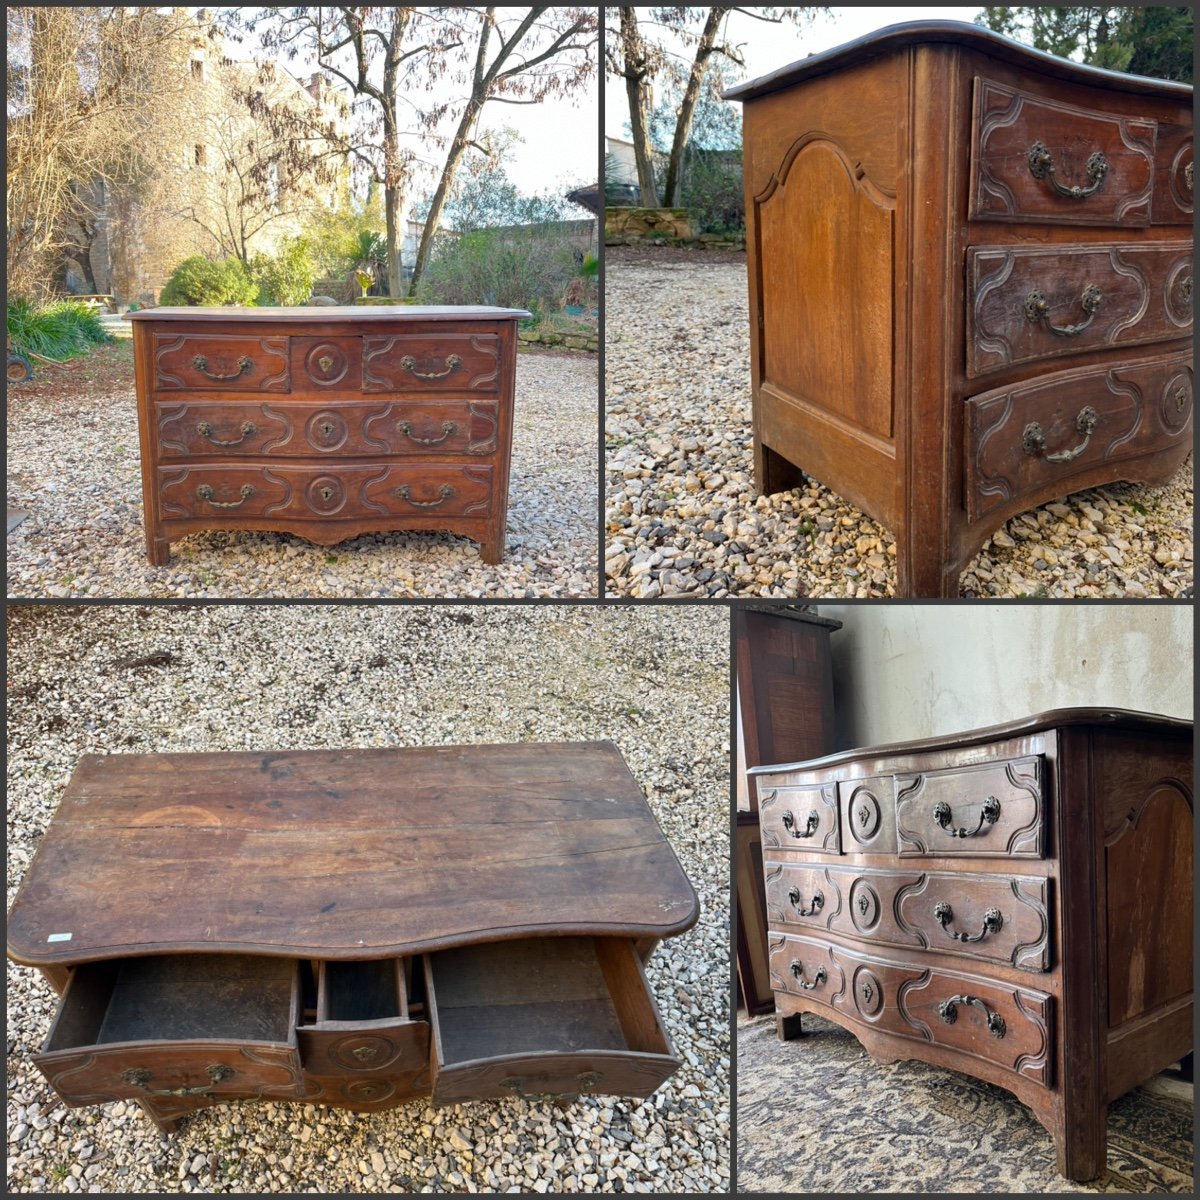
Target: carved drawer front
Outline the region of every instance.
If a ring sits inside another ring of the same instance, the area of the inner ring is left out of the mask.
[[[330,400],[326,402],[249,403],[230,400],[155,402],[160,459],[266,456],[274,457],[421,456],[467,453],[480,456],[493,453],[497,446],[498,416],[496,400],[445,399],[360,402]]]
[[[423,1069],[427,1065],[430,1029],[427,1021],[409,1019],[404,960],[398,959],[321,963],[318,980],[317,1023],[297,1030],[305,1071],[322,1076],[401,1075]]]
[[[897,888],[891,904],[897,926],[920,945],[930,949],[1008,965],[1034,972],[1046,972],[1051,966],[1049,929],[1048,884],[1045,878],[1002,875],[962,875],[932,872],[921,874],[917,881]]]
[[[761,777],[759,783],[759,816],[764,848],[769,850],[798,851],[837,855],[841,853],[840,834],[837,808],[836,785],[832,783],[814,786],[774,786],[770,777]]]
[[[476,465],[396,465],[371,478],[362,489],[362,503],[368,510],[401,515],[407,518],[429,517],[432,521],[444,515],[487,517],[491,513],[493,504],[493,466],[483,463]]]
[[[854,880],[851,873],[834,873],[823,865],[785,864],[766,864],[764,875],[767,918],[771,928],[794,928],[795,932],[807,928],[828,929],[846,906],[842,888]]]
[[[363,338],[357,336],[321,336],[317,337],[293,337],[290,341],[290,365],[294,391],[315,392],[358,393],[362,387]]]
[[[197,954],[124,959],[81,965],[74,970],[42,1052],[33,1059],[67,1105],[76,1106],[122,1099],[146,1099],[158,1104],[187,1103],[219,1097],[290,1098],[302,1096],[304,1088],[295,1031],[299,1010],[298,962],[289,959]]]
[[[834,947],[825,942],[772,931],[768,935],[769,976],[773,990],[799,996],[811,1001],[833,1007],[838,1007],[837,1000],[844,999],[847,980],[843,965],[836,956]]]
[[[160,507],[164,518],[214,517],[219,514],[222,522],[233,526],[244,520],[325,517],[359,518],[376,514],[435,519],[449,515],[488,515],[491,509],[492,473],[491,465],[401,465],[373,464],[351,465],[331,462],[328,466],[254,465],[189,466],[163,469],[159,483]]]
[[[895,854],[895,813],[893,780],[891,775],[837,783],[841,820],[841,847],[845,854],[862,853]]]
[[[900,856],[941,856],[1042,857],[1045,823],[1043,780],[1045,764],[1039,756],[896,777],[898,851]]]
[[[776,864],[766,869],[765,886],[768,918],[772,928],[789,932],[824,931],[885,945],[932,950],[1010,965],[1040,973],[1051,967],[1047,883],[1043,878],[1006,875],[974,875],[913,871],[857,871],[851,868]]]
[[[1151,203],[1155,174],[1156,123],[1152,120],[1102,113],[1043,98],[978,77],[975,81],[970,217],[1078,225],[1144,227],[1151,223]]]
[[[1054,358],[1097,349],[1181,338],[1190,335],[1192,324],[1192,268],[1190,243],[1147,243],[1108,245],[1065,245],[1047,249],[1036,247],[976,247],[968,249],[967,324],[967,375],[976,376],[1024,362]]]
[[[433,1027],[434,1102],[443,1104],[478,1098],[547,1095],[566,1098],[588,1093],[647,1096],[679,1067],[661,1022],[632,941],[613,938],[551,937],[464,947],[428,955],[425,960],[426,995]]]
[[[1143,362],[1107,367],[1088,367],[1059,372],[971,397],[966,401],[964,495],[968,516],[974,521],[1024,495],[1058,485],[1060,495],[1073,490],[1072,478],[1100,466],[1161,450],[1191,436],[1193,379],[1189,355],[1178,354]]]
[[[895,1002],[904,1021],[924,1040],[985,1060],[1046,1087],[1053,1086],[1054,1035],[1052,998],[1045,993],[966,974],[934,970],[909,973],[912,977],[895,992]]]
[[[1193,212],[1193,126],[1189,115],[1174,124],[1160,123],[1159,127],[1152,220],[1156,224],[1192,224]]]
[[[363,338],[363,389],[364,393],[442,391],[496,393],[500,387],[501,336],[493,332],[465,333],[439,333],[368,336]]]
[[[186,390],[229,390],[233,391],[286,393],[292,390],[288,336],[249,337],[245,336],[154,333],[152,342],[153,386],[159,391]]]

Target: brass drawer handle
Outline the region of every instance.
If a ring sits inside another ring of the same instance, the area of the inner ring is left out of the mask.
[[[1001,1015],[991,1010],[982,999],[968,995],[956,995],[945,1000],[939,1004],[938,1013],[945,1024],[953,1024],[957,1019],[957,1004],[977,1006],[984,1012],[988,1029],[992,1036],[1002,1040],[1006,1032],[1006,1025]]]
[[[1056,193],[1068,198],[1083,199],[1095,193],[1101,186],[1109,170],[1109,165],[1102,151],[1094,151],[1087,160],[1086,170],[1090,183],[1086,188],[1080,185],[1066,186],[1057,181],[1052,153],[1042,142],[1036,141],[1028,152],[1028,167],[1033,179],[1048,181]]]
[[[201,436],[206,438],[215,445],[226,447],[239,445],[248,437],[253,436],[257,431],[256,425],[251,422],[245,422],[241,427],[241,437],[231,440],[224,440],[214,437],[211,423],[202,420],[196,427],[197,433]]]
[[[804,968],[799,960],[795,959],[790,962],[789,968],[794,978],[803,990],[812,990],[825,982],[827,975],[824,966],[818,967],[812,981],[808,982],[803,980]]]
[[[1074,325],[1057,326],[1049,321],[1049,304],[1042,293],[1036,289],[1029,294],[1024,303],[1024,310],[1027,320],[1035,324],[1043,320],[1047,329],[1056,336],[1069,337],[1077,336],[1086,330],[1103,304],[1103,297],[1099,288],[1093,284],[1087,284],[1080,295],[1080,304],[1087,316],[1085,320]]]
[[[447,499],[454,495],[454,488],[448,484],[443,484],[439,489],[439,496],[436,500],[420,501],[411,498],[409,485],[404,485],[395,489],[395,494],[411,505],[417,507],[436,507],[442,504]]]
[[[796,838],[807,838],[812,836],[815,832],[819,823],[819,816],[816,810],[812,810],[808,815],[804,829],[800,830],[795,827],[795,817],[791,811],[787,810],[781,814],[781,822],[790,835]]]
[[[414,377],[424,380],[433,380],[445,378],[455,372],[462,364],[462,358],[454,353],[445,358],[446,366],[444,371],[424,373],[417,370],[415,357],[408,355],[404,356],[400,361],[400,365],[411,373]]]
[[[130,1068],[123,1072],[121,1078],[128,1084],[153,1096],[188,1096],[208,1094],[218,1085],[236,1075],[234,1069],[225,1064],[214,1064],[207,1067],[206,1072],[210,1079],[210,1084],[198,1087],[170,1089],[152,1089],[148,1085],[152,1076],[150,1070],[143,1068]]]
[[[511,1076],[500,1080],[499,1086],[519,1096],[547,1094],[536,1090],[528,1091],[526,1086],[530,1081],[527,1077],[519,1076]],[[601,1072],[594,1071],[580,1072],[575,1078],[581,1092],[589,1091],[597,1086],[603,1077]]]
[[[249,484],[244,485],[240,488],[242,499],[238,501],[220,502],[213,499],[213,488],[207,483],[197,488],[196,494],[199,499],[207,502],[214,507],[223,508],[235,508],[239,507],[255,494],[255,488]]]
[[[1090,437],[1098,422],[1098,415],[1095,409],[1086,405],[1078,414],[1076,420],[1076,430],[1083,435],[1083,441],[1072,449],[1053,453],[1045,453],[1046,439],[1039,423],[1035,421],[1028,424],[1023,431],[1022,444],[1025,454],[1036,456],[1041,455],[1046,462],[1058,464],[1069,463],[1085,452],[1090,441]]]
[[[810,908],[806,909],[800,907],[802,897],[797,887],[790,887],[787,898],[800,916],[812,916],[819,912],[823,906],[824,900],[822,892],[816,891],[813,895]]]
[[[402,421],[397,424],[397,429],[415,443],[428,446],[439,444],[457,432],[457,423],[452,421],[446,421],[442,423],[442,435],[438,437],[420,437],[413,434],[410,422]]]
[[[988,796],[981,808],[979,823],[974,830],[968,830],[964,827],[955,827],[952,823],[952,810],[946,802],[940,801],[935,805],[932,814],[936,823],[951,836],[961,838],[979,835],[985,823],[992,826],[999,819],[1001,808],[999,800],[993,796]]]
[[[985,911],[983,928],[979,934],[969,934],[951,930],[947,927],[953,919],[953,911],[950,904],[940,900],[934,907],[934,916],[948,936],[961,942],[971,944],[980,942],[989,934],[997,934],[1003,926],[1003,918],[999,909],[991,908]]]
[[[235,379],[252,368],[253,364],[251,359],[247,356],[243,356],[237,360],[238,370],[232,373],[226,374],[213,373],[208,370],[208,361],[205,355],[195,355],[192,360],[192,365],[207,378],[214,381],[227,381]]]

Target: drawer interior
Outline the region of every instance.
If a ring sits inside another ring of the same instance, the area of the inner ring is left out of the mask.
[[[428,996],[439,1038],[441,1066],[502,1056],[542,1052],[568,1053],[581,1050],[631,1051],[667,1055],[671,1052],[646,987],[632,943],[621,939],[559,937],[510,941],[464,947],[427,956]]]
[[[169,955],[83,964],[76,968],[44,1050],[49,1051],[89,1045],[158,1040],[231,1040],[287,1043],[292,1040],[297,994],[296,960],[234,955]]]
[[[325,961],[321,962],[317,1020],[348,1022],[408,1018],[407,986],[404,960],[397,959],[354,961]]]

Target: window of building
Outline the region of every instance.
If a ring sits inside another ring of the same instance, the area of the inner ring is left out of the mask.
[[[207,149],[205,145],[197,143],[194,147],[194,164],[199,167],[205,166],[207,162]]]
[[[193,59],[190,63],[192,80],[202,83],[204,80],[204,64],[203,60],[197,59]]]

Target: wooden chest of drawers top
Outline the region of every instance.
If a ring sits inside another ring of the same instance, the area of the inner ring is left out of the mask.
[[[8,920],[8,956],[29,965],[83,962],[134,954],[221,950],[338,959],[386,957],[525,935],[570,934],[659,939],[689,929],[699,914],[697,898],[614,744],[596,742],[331,751],[84,756],[27,873]]]

